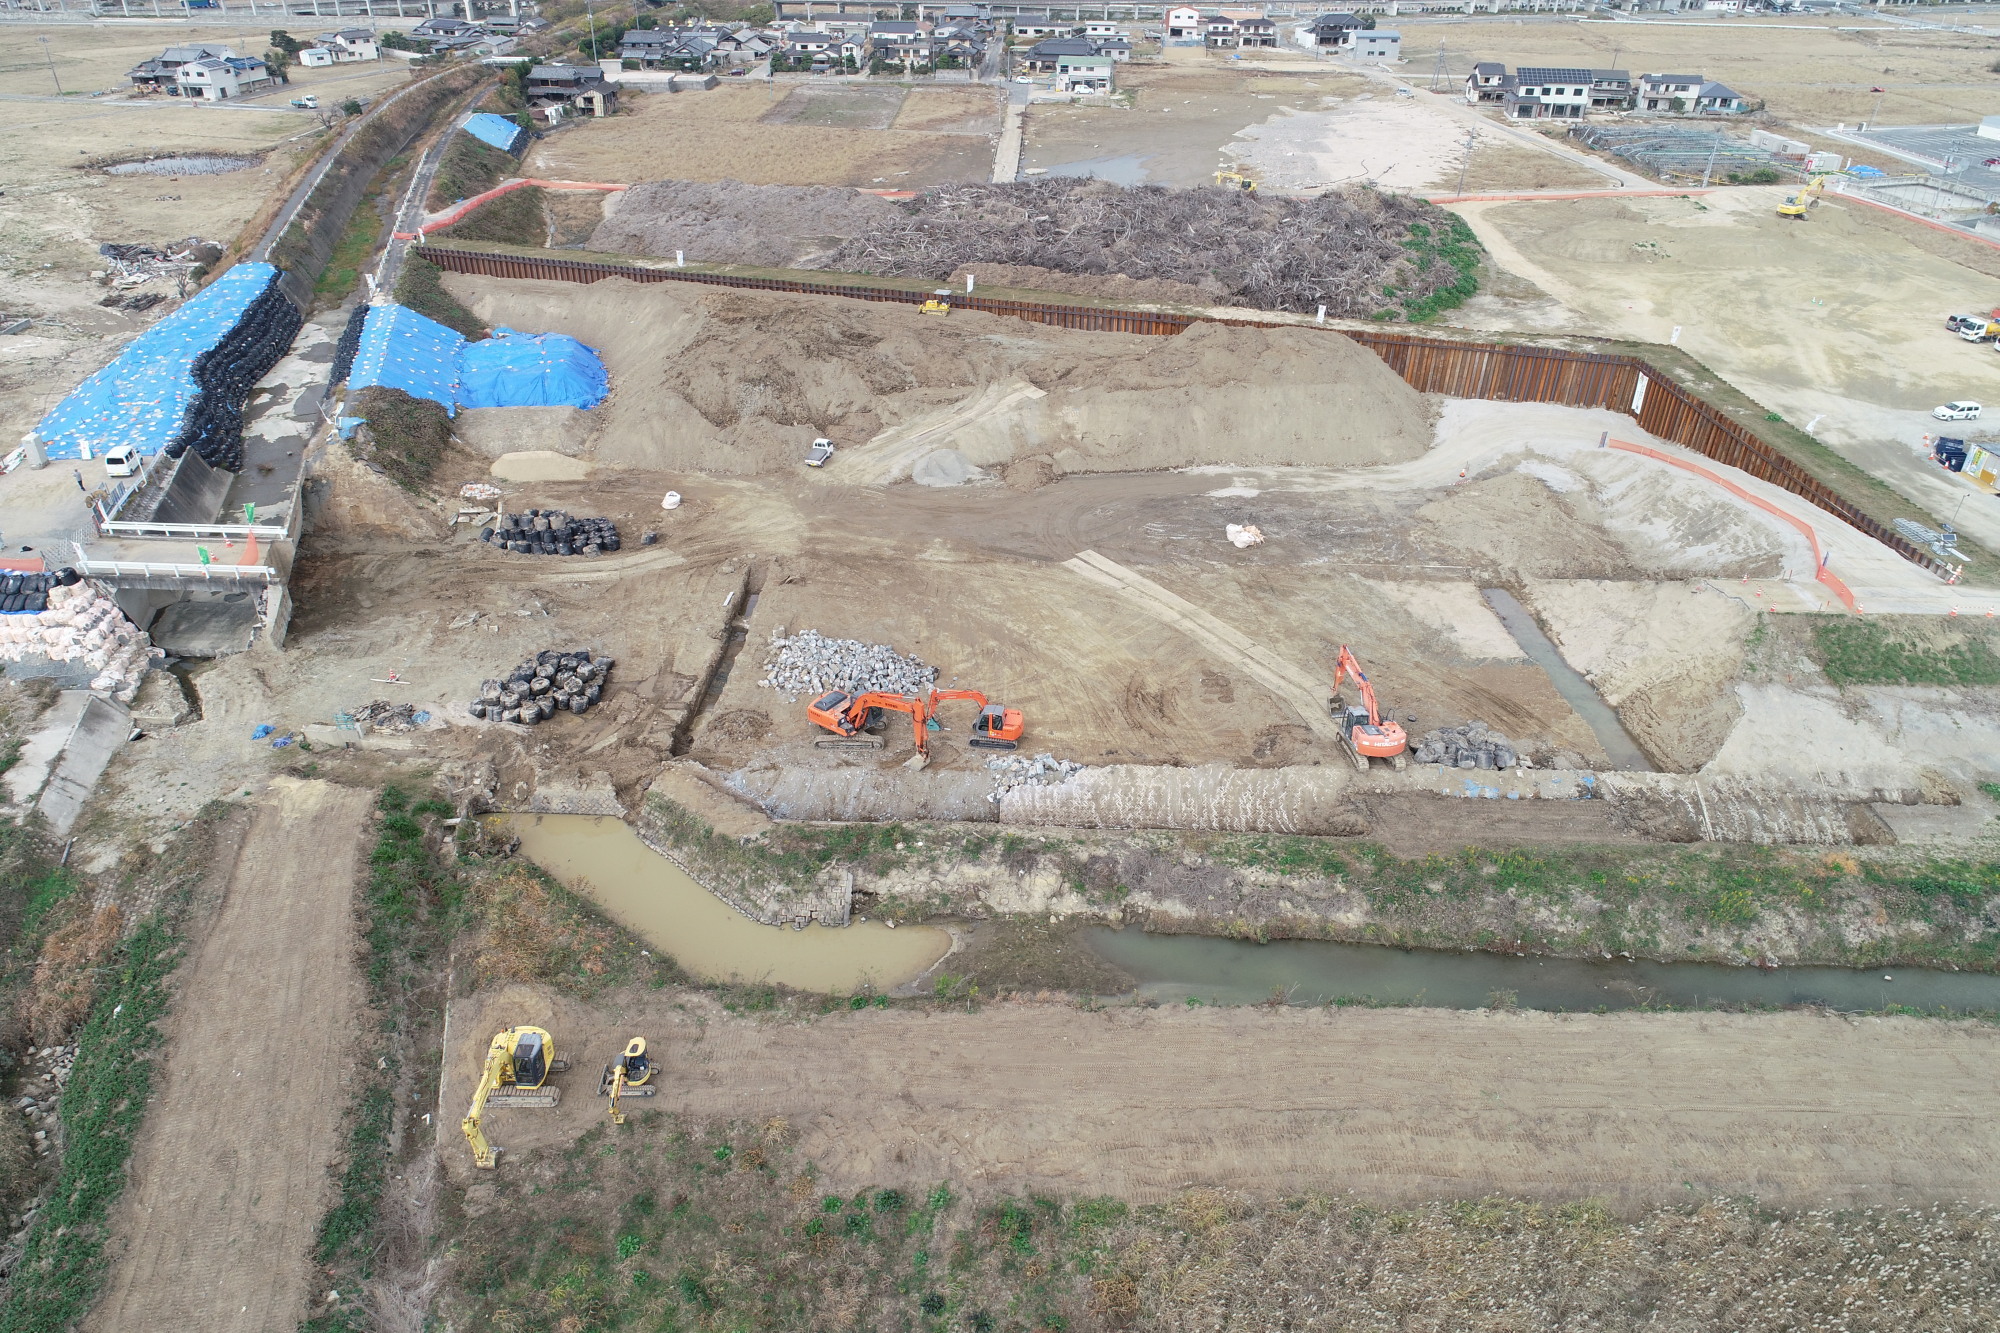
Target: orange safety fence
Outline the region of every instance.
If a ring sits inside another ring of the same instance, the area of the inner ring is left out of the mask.
[[[1801,519],[1749,491],[1740,485],[1702,466],[1647,446],[1612,439],[1608,441],[1610,447],[1643,455],[1704,477],[1757,507],[1779,518],[1794,527],[1805,536],[1813,553],[1817,580],[1828,587],[1849,610],[1860,613],[1852,590],[1826,567],[1826,556],[1812,527]]]
[[[427,217],[420,232],[396,232],[393,239],[406,240],[420,239],[421,232],[454,224],[484,203],[518,189],[533,186],[563,190],[595,190],[607,192],[619,192],[629,189],[627,184],[581,182],[518,178],[460,202],[438,214]]]

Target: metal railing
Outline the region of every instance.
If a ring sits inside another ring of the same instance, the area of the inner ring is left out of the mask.
[[[251,537],[267,540],[283,540],[291,535],[288,526],[205,523],[191,524],[107,521],[99,524],[101,535],[136,538],[241,540]]]
[[[282,581],[279,571],[268,566],[255,566],[109,561],[84,558],[73,563],[79,575],[93,578],[126,579],[158,579],[166,581],[272,584]]]

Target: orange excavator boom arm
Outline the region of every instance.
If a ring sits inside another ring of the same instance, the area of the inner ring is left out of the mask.
[[[877,708],[890,711],[907,713],[912,719],[915,745],[919,755],[928,756],[927,723],[929,711],[923,698],[883,692],[871,692],[857,696],[847,711],[847,718],[855,731],[865,724],[869,709]]]
[[[1381,719],[1376,697],[1371,685],[1349,648],[1343,644],[1338,657],[1334,674],[1333,689],[1337,693],[1344,674],[1352,677],[1368,713],[1370,725],[1380,725]]]

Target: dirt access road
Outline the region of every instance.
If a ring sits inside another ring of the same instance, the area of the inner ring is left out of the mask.
[[[272,782],[234,865],[218,913],[179,974],[162,1078],[135,1151],[132,1182],[114,1218],[113,1266],[107,1291],[84,1326],[91,1333],[130,1333],[167,1328],[236,1333],[295,1329],[305,1314],[309,1287],[307,1255],[332,1193],[331,1170],[350,1093],[350,1049],[361,992],[354,962],[353,895],[364,860],[370,800],[364,791],[280,778]]]
[[[1151,1202],[1190,1186],[1222,1186],[1261,1195],[1344,1189],[1385,1201],[1503,1194],[1602,1199],[1623,1210],[1722,1193],[1753,1194],[1768,1203],[1879,1203],[2000,1199],[2000,1130],[1988,1112],[2000,1090],[2000,1035],[1971,1023],[1810,1015],[1636,1014],[1604,1016],[1426,1010],[1117,1009],[1092,1013],[1062,1004],[1000,1004],[971,1014],[870,1010],[801,1022],[728,1016],[704,996],[650,992],[597,1006],[517,986],[458,1003],[451,1014],[445,1108],[468,1099],[484,1041],[507,1023],[546,1023],[582,1062],[558,1110],[496,1112],[492,1137],[514,1151],[565,1146],[604,1118],[604,1103],[590,1094],[597,1060],[637,1031],[664,1060],[665,1088],[652,1105],[703,1119],[787,1120],[831,1193],[880,1184],[925,1188],[948,1179],[976,1192],[1100,1194]],[[462,1144],[445,1146],[447,1167],[463,1180],[472,1174]]]

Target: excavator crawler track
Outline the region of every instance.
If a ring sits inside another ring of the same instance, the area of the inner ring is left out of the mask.
[[[488,1109],[499,1108],[554,1108],[560,1103],[561,1089],[545,1085],[534,1089],[502,1088],[489,1093],[486,1104]]]
[[[1019,749],[1019,742],[979,738],[972,738],[967,743],[970,747],[975,748],[994,750],[1012,751]]]
[[[628,1082],[621,1091],[621,1097],[652,1097],[658,1092],[658,1086],[649,1083],[641,1085]],[[609,1096],[613,1078],[614,1066],[606,1066],[601,1076],[597,1096]]]
[[[851,738],[831,738],[815,740],[815,748],[843,752],[872,752],[885,748],[886,742],[879,738],[861,737]]]

